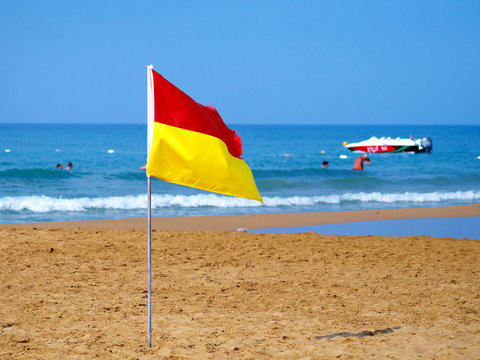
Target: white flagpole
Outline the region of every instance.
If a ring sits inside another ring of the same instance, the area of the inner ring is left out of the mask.
[[[147,175],[147,196],[148,200],[147,219],[148,263],[148,348],[151,348],[152,339],[151,338],[151,315],[152,311],[151,306],[151,238],[151,179],[150,175]],[[153,90],[154,92],[152,73],[153,66],[148,64],[147,69],[147,170],[153,132],[154,112],[154,107]]]
[[[147,174],[147,188],[148,204],[147,219],[148,217],[147,224],[147,229],[148,237],[147,235],[148,243],[148,348],[151,348],[151,177]]]

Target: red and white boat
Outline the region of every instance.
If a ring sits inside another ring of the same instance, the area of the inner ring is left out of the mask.
[[[426,152],[427,153],[431,152],[432,148],[432,142],[430,138],[426,137],[421,139],[405,138],[398,138],[383,137],[379,138],[375,137],[371,137],[370,139],[355,143],[348,144],[345,141],[344,146],[352,151],[372,153],[394,153],[401,152],[422,153]]]

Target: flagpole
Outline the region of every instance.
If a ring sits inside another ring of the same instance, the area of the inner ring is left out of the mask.
[[[147,225],[148,255],[148,348],[151,348],[151,177],[147,174],[147,194],[148,200],[147,221]]]
[[[147,173],[147,196],[148,200],[147,221],[148,260],[148,348],[151,348],[152,339],[151,336],[152,329],[151,320],[151,315],[152,311],[151,306],[151,300],[152,296],[151,292],[151,177]],[[152,74],[153,65],[147,65],[147,161],[146,165],[148,169],[148,161],[150,153],[153,133],[154,111],[153,90],[154,92]]]

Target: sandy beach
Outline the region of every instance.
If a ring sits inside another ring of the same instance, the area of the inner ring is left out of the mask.
[[[164,217],[152,217],[152,229],[157,230],[206,231],[235,231],[239,229],[259,229],[302,226],[363,221],[403,219],[436,218],[480,216],[480,204],[471,204],[471,205],[437,207],[427,207],[371,210],[324,212],[262,214],[215,216]],[[33,227],[40,228],[53,228],[74,229],[78,228],[89,229],[127,229],[146,230],[146,217],[138,218],[103,220],[51,222],[31,223],[0,224],[0,226],[6,227],[29,228]]]
[[[328,236],[311,233],[293,234],[258,234],[233,231],[239,227],[258,228],[319,224],[323,221],[342,221],[422,217],[479,216],[480,206],[476,205],[423,209],[407,209],[328,213],[262,215],[243,215],[235,217],[179,218],[154,218],[152,236],[153,346],[147,349],[147,249],[144,219],[110,220],[105,221],[0,225],[0,359],[80,359],[91,358],[114,359],[368,359],[480,359],[480,242],[474,240],[424,237]]]

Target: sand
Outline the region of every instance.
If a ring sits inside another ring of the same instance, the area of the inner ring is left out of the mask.
[[[155,230],[152,234],[152,269],[153,277],[152,348],[147,348],[147,255],[145,230],[101,228],[102,222],[95,222],[97,229],[36,225],[25,228],[0,225],[0,359],[272,359],[480,359],[480,242],[475,240],[421,237],[328,236],[311,233],[295,234],[260,234],[225,231],[191,231]]]
[[[272,214],[260,214],[217,216],[164,217],[156,217],[152,219],[152,229],[159,230],[177,230],[190,231],[194,230],[217,231],[235,231],[240,228],[245,229],[259,229],[302,226],[361,221],[425,218],[461,217],[472,216],[480,216],[480,204],[458,206],[410,208],[327,212],[288,213]],[[25,227],[74,229],[78,228],[91,229],[129,229],[146,230],[146,218],[130,218],[128,219],[119,219],[92,221],[73,221],[34,223],[11,224],[0,224],[4,227]]]

